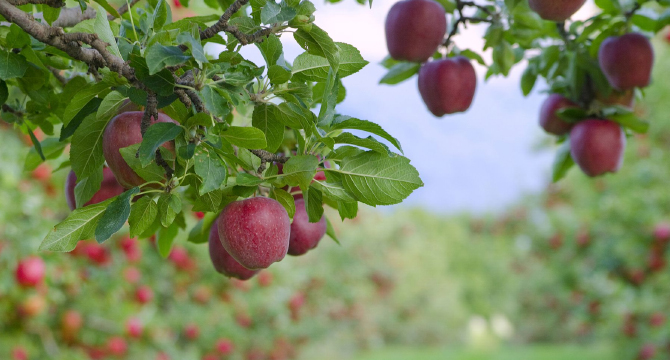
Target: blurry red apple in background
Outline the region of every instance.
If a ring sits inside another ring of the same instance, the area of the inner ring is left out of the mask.
[[[636,33],[629,33],[618,37],[610,37],[603,41],[599,50],[598,59],[602,70],[612,87],[622,91],[632,89],[636,87],[645,87],[650,84],[654,58],[654,52],[650,41],[643,35]]]
[[[545,101],[542,106],[540,112],[540,126],[548,133],[560,136],[569,133],[573,124],[566,122],[557,115],[557,112],[563,109],[570,108],[576,108],[579,106],[560,94],[551,94]]]
[[[419,90],[424,102],[433,115],[440,117],[446,114],[458,113],[467,111],[471,105],[475,94],[477,82],[475,70],[469,59],[462,56],[458,56],[454,58],[443,59],[429,62],[423,65],[419,72],[418,84]]]
[[[621,127],[618,123],[609,120],[593,119],[589,119],[577,123],[570,132],[570,145],[572,157],[586,175],[593,177],[599,176],[611,172],[617,172],[623,164],[623,156],[626,143],[626,139],[625,134]]]
[[[31,256],[20,261],[17,266],[15,274],[16,281],[22,286],[27,287],[33,287],[41,283],[45,276],[46,266],[43,260],[39,257],[35,256]]]
[[[562,22],[568,19],[580,9],[587,0],[529,0],[529,7],[543,19],[556,22]]]
[[[392,6],[387,16],[385,24],[386,40],[389,53],[393,59],[414,62],[423,62],[427,60],[437,51],[439,45],[443,42],[447,27],[445,9],[437,2],[430,0],[405,0],[396,3]]]

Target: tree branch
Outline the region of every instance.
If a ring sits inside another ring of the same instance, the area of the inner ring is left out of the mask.
[[[200,36],[201,40],[208,39],[223,31],[230,33],[243,45],[247,45],[252,43],[261,42],[268,36],[277,30],[273,27],[269,27],[259,30],[252,34],[247,34],[241,31],[237,26],[229,24],[229,21],[233,15],[249,2],[249,0],[237,0],[228,7],[216,23],[200,32]]]
[[[65,4],[64,0],[9,0],[10,3],[15,6],[20,6],[30,4],[37,4],[35,5],[42,4],[47,5],[51,7],[58,8],[64,7],[66,5]]]
[[[83,13],[79,7],[73,7],[71,8],[63,8],[57,20],[51,25],[65,28],[74,26],[82,21],[95,18],[97,14],[96,10],[89,6]],[[117,12],[121,15],[125,14],[129,9],[128,5],[126,4],[118,8]],[[130,1],[130,7],[131,7],[138,3],[141,0],[134,0]],[[42,13],[38,13],[34,14],[35,18],[39,18],[43,19]],[[43,0],[9,0],[12,1],[45,1]],[[107,17],[110,21],[116,18],[112,15],[108,15]],[[57,1],[55,0],[47,0],[50,1]]]
[[[285,156],[284,158],[283,154],[276,154],[269,152],[265,150],[250,150],[250,152],[256,156],[261,159],[261,164],[256,172],[261,173],[266,169],[266,164],[271,162],[282,163],[282,164],[289,160]]]

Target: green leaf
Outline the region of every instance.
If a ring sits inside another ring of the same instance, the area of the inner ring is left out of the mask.
[[[346,132],[334,138],[335,144],[349,144],[364,147],[389,156],[393,156],[394,155],[387,146],[381,143],[377,140],[371,136],[365,138],[361,138],[350,133]]]
[[[28,63],[24,56],[10,52],[0,50],[0,80],[6,80],[19,77],[23,77],[28,68]]]
[[[568,138],[561,146],[558,150],[552,167],[552,181],[557,182],[566,176],[568,171],[573,167],[575,163],[571,156],[570,149],[570,142]]]
[[[139,53],[131,53],[129,57],[131,65],[135,71],[135,74],[140,81],[150,89],[162,96],[169,96],[174,92],[175,80],[170,71],[166,69],[162,69],[155,74],[151,75],[145,59],[140,56]]]
[[[90,115],[95,116],[95,114],[99,108],[101,103],[102,103],[102,99],[98,98],[92,98],[71,120],[67,125],[62,128],[59,140],[62,141],[72,136],[84,120],[84,119]]]
[[[246,127],[230,126],[225,130],[220,132],[221,137],[229,141],[233,145],[249,149],[263,149],[267,147],[266,137],[262,130],[254,127]]]
[[[67,144],[63,142],[58,141],[58,139],[50,137],[41,142],[42,153],[46,159],[55,159],[59,157],[62,153]],[[38,167],[43,161],[40,155],[34,147],[31,148],[26,157],[24,164],[24,171],[31,171]]]
[[[353,219],[357,216],[358,208],[358,202],[354,201],[355,202],[350,202],[338,201],[338,212],[343,222],[346,219]]]
[[[295,17],[297,13],[296,10],[290,7],[283,7],[274,2],[274,0],[268,0],[261,10],[261,22],[264,24],[282,23],[288,21],[289,21]]]
[[[42,149],[41,144],[34,134],[31,128],[26,124],[26,128],[27,130],[32,143],[33,143],[36,153],[40,156],[41,160],[45,161],[46,159],[45,155]]]
[[[286,210],[290,218],[293,218],[296,210],[295,206],[295,202],[293,196],[286,191],[282,189],[277,188],[273,188],[270,193],[270,197],[278,201]]]
[[[191,56],[184,54],[182,50],[175,46],[165,46],[157,43],[148,47],[145,51],[145,56],[149,71],[149,75],[154,75],[166,67],[171,66],[179,65],[189,60]]]
[[[382,205],[390,205],[399,203],[414,191],[423,185],[417,170],[411,165],[409,159],[401,156],[390,157],[378,152],[369,151],[343,159],[339,170],[331,169],[326,169],[327,172],[334,171],[341,174],[343,187],[360,201],[371,206]]]
[[[385,76],[380,80],[380,84],[385,84],[394,85],[402,82],[408,79],[417,74],[422,64],[405,62],[401,62],[393,66]]]
[[[291,79],[291,71],[282,66],[278,65],[271,65],[268,69],[268,74],[267,72],[268,77],[273,84],[283,84],[287,82]]]
[[[206,56],[201,42],[200,40],[195,38],[191,33],[187,32],[183,32],[177,36],[177,42],[187,45],[191,51],[193,57],[201,67],[203,63],[210,63]]]
[[[268,104],[259,104],[254,107],[254,110],[252,116],[252,124],[255,128],[259,129],[264,133],[267,144],[266,150],[273,153],[277,151],[284,138],[284,125],[279,121],[277,119],[274,112],[274,105]]]
[[[327,228],[326,234],[332,239],[339,245],[340,243],[337,237],[335,230],[332,225],[329,219],[326,216]]]
[[[129,233],[130,237],[135,237],[140,235],[146,231],[155,221],[158,213],[158,207],[154,201],[148,195],[140,198],[132,205],[130,215],[128,220],[130,229]]]
[[[225,183],[227,175],[227,166],[216,153],[210,153],[207,147],[199,146],[196,151],[194,157],[194,168],[195,172],[202,180],[202,184],[199,188],[199,194],[202,195],[208,192],[219,189]]]
[[[308,188],[316,173],[316,169],[318,165],[319,161],[316,156],[310,155],[300,155],[291,157],[283,166],[283,176],[291,183],[299,186],[304,189]]]
[[[90,238],[94,235],[95,230],[99,220],[113,199],[108,199],[106,201],[88,206],[84,208],[74,210],[65,220],[55,226],[44,239],[38,249],[45,251],[66,252],[72,251],[75,248],[78,241]]]
[[[148,166],[154,159],[156,150],[164,143],[173,140],[183,132],[183,128],[177,124],[166,122],[159,122],[151,125],[146,131],[139,149],[139,157],[141,166],[144,167]]]
[[[114,55],[119,56],[117,57],[122,58],[121,54],[118,47],[117,42],[110,26],[110,22],[107,19],[107,12],[102,6],[98,6],[94,25],[94,29],[99,39],[109,44],[107,50]]]
[[[156,32],[160,31],[168,20],[168,10],[166,5],[165,0],[158,0],[154,10],[153,17],[153,27]]]
[[[118,113],[118,109],[122,106],[127,97],[116,91],[113,91],[105,96],[97,110],[96,117],[101,120],[109,120],[113,117]]]
[[[43,5],[42,6],[42,13],[44,17],[44,20],[50,25],[52,25],[55,20],[57,20],[60,14],[61,10],[61,8],[55,8],[45,4]]]
[[[180,197],[175,194],[162,193],[158,200],[158,207],[159,211],[160,221],[163,227],[168,227],[175,219],[177,214],[181,212],[182,208],[182,203]]]
[[[247,173],[239,173],[236,179],[236,185],[248,187],[253,187],[257,186],[263,182],[264,180]]]
[[[219,207],[222,201],[222,192],[219,190],[214,190],[197,197],[195,202],[193,202],[193,211],[200,211],[215,212],[219,210]]]
[[[228,103],[222,96],[217,89],[210,86],[205,86],[201,91],[201,96],[207,110],[215,116],[222,117],[226,117],[230,113],[230,109]]]
[[[147,181],[165,181],[165,173],[163,168],[152,161],[148,166],[144,167],[141,166],[139,158],[136,157],[137,151],[139,150],[140,144],[138,143],[119,150],[126,163],[143,179]],[[172,161],[174,159],[174,155],[169,151],[161,147],[159,149],[164,159],[168,162]]]
[[[261,43],[256,43],[257,48],[258,47],[266,62],[268,67],[274,66],[277,62],[281,56],[283,51],[283,47],[281,42],[277,36],[272,34],[262,41]]]
[[[197,223],[189,233],[187,241],[192,242],[190,243],[200,244],[208,242],[209,236],[210,231],[213,224],[217,218],[217,213],[206,213],[204,218]]]
[[[319,222],[322,217],[324,212],[322,194],[319,190],[312,186],[310,186],[307,191],[307,196],[304,197],[305,201],[306,211],[308,215],[309,222],[314,223]]]
[[[157,246],[159,254],[164,258],[168,257],[171,251],[173,243],[179,232],[179,226],[177,222],[173,222],[169,227],[160,228],[156,235],[157,235]]]
[[[4,104],[7,100],[9,96],[9,93],[7,85],[5,81],[0,80],[0,106]]]
[[[327,80],[330,65],[327,60],[322,57],[313,55],[306,52],[297,57],[293,64],[293,76],[306,81],[315,81],[319,82]],[[342,43],[336,43],[340,50],[340,55],[339,68],[337,74],[341,79],[359,71],[369,63],[363,59],[358,50],[354,47],[348,44]]]
[[[70,157],[71,165],[78,178],[86,178],[103,165],[105,160],[102,151],[102,141],[104,130],[109,120],[108,118],[100,118],[89,116],[82,123],[75,132],[72,138]]]
[[[68,99],[67,107],[64,111],[62,120],[64,125],[67,126],[71,120],[75,118],[90,101],[103,91],[109,89],[109,85],[102,82],[98,83],[93,83],[88,85],[76,93],[72,99]]]
[[[103,179],[103,169],[104,168],[100,167],[89,176],[80,180],[81,179],[77,178],[77,182],[75,186],[74,192],[75,198],[75,208],[82,208],[87,202],[91,200],[94,195],[100,190]]]
[[[388,141],[402,153],[403,151],[401,145],[398,140],[387,132],[379,125],[370,121],[353,118],[346,116],[337,116],[334,120],[331,126],[331,130],[349,129],[365,131],[379,136]]]
[[[102,243],[111,237],[115,233],[120,230],[128,219],[131,209],[131,203],[132,197],[140,191],[138,187],[134,187],[117,196],[114,201],[111,202],[101,217],[95,231],[95,238],[98,243]]]
[[[295,39],[301,47],[305,49],[310,54],[326,58],[330,66],[336,74],[338,72],[340,61],[340,50],[338,46],[326,32],[314,24],[309,32],[299,28],[294,34]]]

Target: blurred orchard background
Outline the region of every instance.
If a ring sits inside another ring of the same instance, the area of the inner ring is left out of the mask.
[[[100,246],[93,241],[81,242],[73,254],[37,253],[37,248],[49,228],[69,214],[62,190],[67,171],[49,172],[66,160],[67,154],[37,167],[28,137],[8,127],[0,130],[0,349],[0,359],[144,359],[217,360],[352,359],[356,360],[433,359],[475,360],[484,359],[670,359],[670,274],[665,266],[670,233],[670,116],[670,46],[661,38],[655,40],[657,59],[653,84],[635,110],[652,123],[650,133],[629,143],[625,165],[618,175],[591,180],[575,170],[560,184],[550,184],[551,142],[536,126],[541,92],[524,99],[518,89],[519,74],[480,84],[471,112],[436,121],[424,107],[412,81],[395,88],[376,85],[384,70],[378,64],[386,54],[383,32],[383,18],[394,1],[376,0],[371,10],[351,1],[333,5],[317,4],[320,25],[335,38],[354,44],[372,64],[360,73],[345,80],[349,94],[343,105],[351,115],[376,121],[398,137],[427,185],[414,193],[405,205],[382,209],[364,208],[356,220],[334,223],[341,245],[327,239],[304,257],[289,257],[247,282],[226,279],[213,270],[205,246],[188,243],[183,233],[166,262],[151,243],[121,236]],[[14,274],[18,261],[36,256],[45,260],[47,279],[33,289],[19,286]],[[475,25],[457,41],[481,43],[481,34]],[[296,44],[284,47],[289,58],[299,53]],[[244,56],[261,58],[254,47]],[[578,16],[589,17],[588,5]],[[195,223],[200,215],[194,212],[189,221]],[[344,16],[353,16],[348,24],[341,23]],[[175,16],[186,10],[173,6]],[[197,6],[187,11],[206,12]]]

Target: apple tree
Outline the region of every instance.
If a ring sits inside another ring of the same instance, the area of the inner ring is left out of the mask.
[[[627,137],[634,133],[645,133],[650,125],[633,112],[634,98],[643,96],[642,89],[650,84],[654,52],[649,38],[670,24],[670,2],[639,0],[596,0],[597,11],[586,20],[570,20],[585,4],[586,0],[513,0],[497,1],[431,0],[407,0],[396,3],[391,9],[386,20],[386,37],[390,56],[382,63],[389,70],[380,83],[394,85],[418,74],[418,88],[429,110],[436,116],[466,111],[472,104],[476,88],[476,75],[471,63],[475,61],[486,68],[485,79],[497,75],[508,76],[515,65],[525,66],[521,82],[521,90],[526,96],[534,89],[538,78],[545,81],[549,95],[540,112],[539,123],[548,134],[556,135],[559,146],[554,167],[553,179],[558,182],[576,162],[586,175],[593,177],[615,172],[622,166]],[[482,49],[460,48],[453,41],[470,24],[487,26]],[[448,22],[440,15],[445,11]]]
[[[216,14],[174,19],[170,5],[163,0],[142,2],[132,0],[117,9],[105,0],[83,1],[68,8],[63,0],[0,0],[0,52],[0,100],[3,120],[29,135],[34,145],[25,164],[32,170],[45,161],[53,162],[69,150],[69,160],[53,165],[57,169],[71,169],[66,186],[66,196],[73,213],[47,233],[40,250],[72,251],[80,240],[94,238],[102,244],[128,222],[132,237],[157,237],[158,250],[166,257],[180,232],[188,232],[189,242],[207,243],[212,229],[212,257],[218,271],[237,278],[281,260],[287,253],[299,255],[314,247],[326,233],[335,239],[333,228],[324,215],[324,204],[336,209],[342,220],[356,217],[359,202],[372,206],[397,204],[422,185],[419,173],[402,154],[400,142],[374,122],[339,114],[335,108],[346,92],[340,79],[354,74],[368,64],[354,46],[334,40],[314,22],[315,6],[309,0],[271,1],[258,0],[206,1]],[[285,59],[281,39],[291,35],[305,51],[294,59]],[[239,54],[243,46],[256,46],[262,54],[265,64],[255,64]],[[184,212],[190,210],[207,213],[197,226],[187,230]],[[203,49],[215,43],[221,51],[213,55]]]

